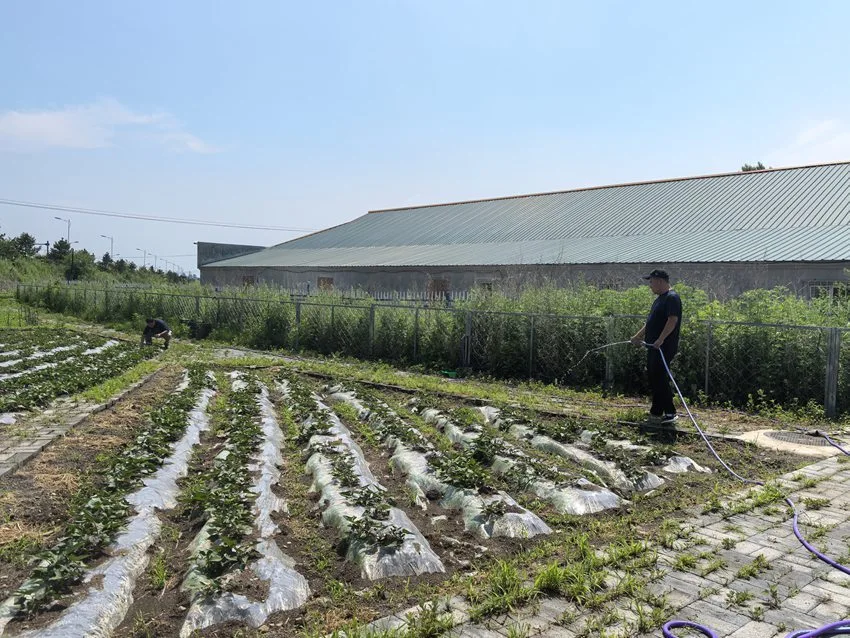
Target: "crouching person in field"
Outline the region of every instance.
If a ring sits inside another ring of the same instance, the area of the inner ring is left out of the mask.
[[[146,325],[142,335],[142,344],[151,346],[153,338],[160,338],[164,339],[164,349],[168,349],[172,333],[167,324],[161,319],[147,318]]]

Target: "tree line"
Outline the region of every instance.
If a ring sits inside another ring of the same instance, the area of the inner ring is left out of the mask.
[[[25,232],[15,237],[8,237],[0,232],[0,260],[7,260],[11,262],[41,262],[49,267],[61,277],[69,281],[100,278],[97,273],[110,273],[120,279],[133,280],[156,278],[173,283],[185,283],[195,278],[168,270],[156,269],[152,266],[144,267],[136,265],[132,260],[116,259],[108,252],[104,253],[100,259],[86,249],[77,250],[64,238],[51,242],[39,243],[33,235]]]

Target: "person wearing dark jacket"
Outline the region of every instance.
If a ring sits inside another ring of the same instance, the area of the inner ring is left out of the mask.
[[[647,347],[647,363],[648,375],[652,393],[652,403],[649,416],[650,420],[666,423],[673,423],[677,418],[669,377],[660,353],[662,353],[669,367],[678,350],[680,327],[682,319],[682,304],[679,295],[671,288],[668,272],[656,269],[644,277],[656,297],[645,324],[630,340],[634,345],[639,346],[645,343]]]
[[[164,349],[168,349],[172,333],[167,324],[161,319],[147,318],[146,325],[142,335],[142,343],[146,345],[152,345],[152,338],[160,338],[164,339]]]

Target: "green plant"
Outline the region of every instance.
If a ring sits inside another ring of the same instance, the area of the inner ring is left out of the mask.
[[[166,589],[165,588],[169,579],[169,571],[165,551],[159,551],[151,560],[148,567],[148,577],[152,588],[156,590]]]
[[[809,509],[813,510],[817,510],[821,509],[830,505],[831,500],[827,498],[811,498],[807,497],[802,499],[803,504]]]
[[[743,606],[750,600],[754,598],[753,592],[745,591],[738,591],[730,590],[727,595],[727,600],[730,605]]]
[[[763,571],[770,569],[770,565],[763,554],[758,554],[751,563],[748,564],[741,567],[736,574],[737,579],[738,578],[748,579],[756,576]]]
[[[499,561],[488,573],[485,581],[487,588],[477,603],[470,610],[470,618],[475,622],[493,614],[509,612],[515,609],[518,605],[526,603],[535,597],[537,593],[535,589],[524,584],[520,574],[515,566],[505,561]]]

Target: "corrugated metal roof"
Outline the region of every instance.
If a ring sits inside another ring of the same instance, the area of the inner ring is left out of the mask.
[[[348,223],[251,254],[206,266],[274,266],[331,267],[544,264],[850,260],[850,163],[833,164],[641,183],[523,196],[371,212]]]

